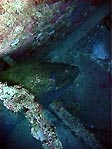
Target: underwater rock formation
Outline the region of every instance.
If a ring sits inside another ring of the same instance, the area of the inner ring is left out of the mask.
[[[21,86],[18,85],[18,86],[15,85],[14,87],[10,86],[7,86],[7,84],[4,84],[0,82],[0,100],[2,100],[5,107],[13,112],[18,112],[22,110],[22,111],[29,122],[31,127],[31,132],[32,136],[38,140],[40,140],[42,143],[43,148],[48,149],[48,148],[61,149],[63,148],[61,143],[58,138],[55,132],[55,127],[51,124],[48,121],[45,117],[43,113],[42,107],[38,103],[34,102],[34,96]]]
[[[45,43],[47,39],[49,39],[55,32],[56,31],[63,28],[66,29],[71,25],[71,22],[66,21],[68,17],[69,17],[76,6],[76,3],[78,3],[78,1],[71,1],[71,0],[67,2],[59,0],[55,1],[49,1],[43,0],[39,1],[35,0],[10,0],[12,1],[6,0],[1,0],[0,3],[0,52],[0,56],[4,54],[11,53],[16,50],[18,49],[16,48],[22,47],[23,48],[26,44],[30,43],[30,44],[34,43],[33,40],[36,40],[35,44],[38,45],[42,44],[43,42]]]

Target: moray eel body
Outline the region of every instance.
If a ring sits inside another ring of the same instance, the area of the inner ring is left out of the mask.
[[[39,95],[37,94],[44,93],[45,93],[53,88],[57,88],[58,89],[63,87],[67,85],[74,80],[77,76],[79,72],[79,70],[77,67],[59,63],[51,63],[39,62],[34,60],[26,61],[19,63],[18,63],[13,67],[11,67],[6,70],[1,72],[0,75],[0,81],[9,83],[10,85],[19,84],[20,84],[34,94]]]

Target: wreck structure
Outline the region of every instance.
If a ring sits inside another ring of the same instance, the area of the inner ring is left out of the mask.
[[[100,0],[0,0],[0,121],[0,148],[14,149],[18,146],[8,147],[7,142],[9,136],[5,139],[5,133],[1,134],[2,122],[8,125],[9,129],[11,124],[5,121],[4,115],[9,111],[11,111],[12,115],[23,115],[24,119],[28,121],[30,129],[30,133],[36,141],[41,143],[41,148],[48,149],[105,149],[109,149],[111,132],[110,127],[110,90],[112,81],[111,80],[111,63],[110,38],[111,22],[110,1]],[[6,110],[2,110],[4,106]],[[12,145],[14,140],[12,138]],[[34,149],[39,147],[35,146]]]

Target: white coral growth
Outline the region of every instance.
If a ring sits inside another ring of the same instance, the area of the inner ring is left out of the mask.
[[[1,83],[0,81],[0,100],[2,100],[5,107],[10,110],[14,112],[17,112],[21,110],[22,108],[24,111],[25,117],[27,118],[31,126],[31,133],[33,136],[33,137],[42,142],[43,148],[48,149],[62,149],[62,145],[57,136],[55,132],[55,128],[52,126],[51,128],[51,125],[45,117],[43,113],[42,106],[35,102],[34,101],[34,96],[21,86],[18,86],[16,85],[12,87],[13,86],[9,86],[5,83]]]

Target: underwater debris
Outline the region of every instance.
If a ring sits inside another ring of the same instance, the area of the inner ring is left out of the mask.
[[[16,63],[12,58],[11,60],[10,56],[5,56],[2,58],[10,67],[11,65],[11,67],[15,65]]]
[[[55,131],[55,127],[46,119],[42,109],[38,103],[34,102],[34,96],[21,86],[17,85],[19,86],[16,85],[12,87],[13,86],[9,86],[5,83],[1,83],[0,81],[0,100],[3,101],[4,106],[8,109],[14,112],[18,112],[25,108],[28,110],[25,112],[24,113],[25,116],[28,120],[30,124],[31,128],[31,133],[33,137],[42,142],[42,145],[44,149],[61,149],[63,148],[61,143],[59,140]]]
[[[109,58],[109,53],[107,51],[106,47],[104,43],[96,42],[96,43],[93,47],[91,57],[94,59],[99,59],[104,60]]]
[[[87,147],[91,148],[92,149],[103,149],[105,148],[101,145],[103,144],[98,143],[100,142],[96,140],[95,136],[88,131],[83,125],[78,118],[74,116],[74,118],[68,111],[67,112],[63,106],[60,105],[62,104],[57,104],[57,102],[53,102],[49,105],[49,109],[55,113],[64,123],[67,126],[75,133],[77,137],[83,140]]]

